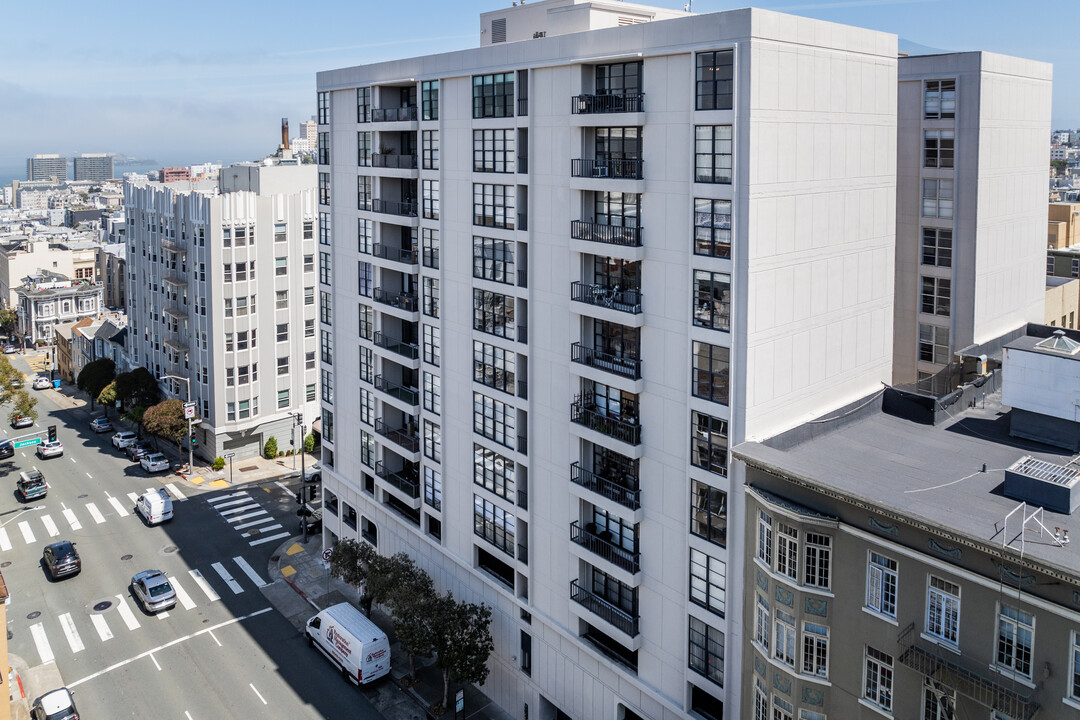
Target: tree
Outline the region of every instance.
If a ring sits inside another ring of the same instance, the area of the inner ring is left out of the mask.
[[[94,409],[94,401],[105,387],[116,377],[114,360],[104,358],[88,363],[79,374],[77,381],[77,388],[88,393],[91,399],[91,409]]]
[[[14,392],[12,396],[12,408],[7,419],[13,424],[18,416],[30,416],[32,420],[36,422],[38,414],[35,408],[38,400],[30,395],[25,389],[21,389]]]
[[[139,367],[134,370],[116,375],[117,395],[125,407],[131,405],[140,405],[144,407],[149,407],[159,402],[161,394],[158,382],[150,372],[145,367]]]
[[[444,683],[444,690],[441,706],[447,708],[450,682],[480,684],[486,681],[489,670],[486,663],[495,646],[490,633],[491,611],[485,604],[459,603],[454,598],[450,591],[433,603],[429,616],[430,621],[436,630],[434,645],[437,655],[436,664],[442,672]]]
[[[183,404],[179,399],[171,398],[146,409],[142,417],[142,422],[147,431],[156,436],[161,437],[176,443],[178,452],[182,451],[181,443],[188,431],[188,422],[184,416]]]
[[[97,398],[97,401],[102,404],[106,411],[106,416],[108,416],[108,408],[116,403],[117,399],[117,385],[115,379],[102,389]]]
[[[337,541],[332,550],[330,564],[331,575],[340,579],[359,590],[363,586],[364,595],[361,600],[365,613],[370,614],[372,604],[385,604],[396,587],[409,572],[407,568],[412,562],[403,552],[391,557],[385,557],[379,554],[372,545],[366,542],[347,539]]]
[[[11,308],[0,309],[0,331],[6,335],[10,335],[17,323],[18,319],[18,313],[17,309]]]
[[[143,426],[143,418],[147,407],[137,405],[128,409],[126,413],[123,414],[124,419],[128,420],[137,424],[138,428],[138,432],[140,436]]]
[[[273,459],[277,457],[278,451],[278,446],[276,438],[274,436],[270,436],[265,442],[263,450],[264,457],[268,459]]]
[[[402,557],[397,584],[390,589],[386,602],[393,616],[397,639],[409,657],[410,678],[415,679],[415,656],[430,656],[435,650],[436,630],[431,620],[434,608],[439,599],[431,579],[424,570],[416,566],[409,556],[399,553]]]
[[[1051,165],[1056,171],[1058,175],[1064,175],[1067,169],[1068,165],[1067,161],[1059,159],[1060,160],[1051,160]]]
[[[6,404],[11,400],[23,377],[21,372],[14,368],[6,356],[0,354],[0,404]]]
[[[303,440],[303,451],[306,453],[310,453],[314,451],[315,443],[314,435],[309,433]]]

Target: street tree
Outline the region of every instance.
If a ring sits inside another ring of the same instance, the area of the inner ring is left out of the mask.
[[[182,451],[182,442],[188,431],[188,422],[184,416],[183,404],[179,399],[171,398],[146,409],[142,416],[142,424],[149,433],[173,442],[177,445],[178,452]]]
[[[106,416],[108,416],[108,411],[111,406],[115,405],[118,397],[117,390],[117,382],[114,380],[104,387],[98,395],[97,400],[105,409]]]
[[[364,541],[347,539],[338,541],[332,549],[330,564],[330,573],[357,589],[364,589],[361,601],[364,612],[370,615],[372,604],[385,604],[396,584],[406,571],[402,558],[409,559],[403,553],[390,557],[385,557],[379,554],[372,545]]]
[[[18,313],[17,309],[11,308],[0,309],[0,333],[6,335],[10,335],[16,326],[18,319]]]
[[[0,404],[5,404],[12,400],[14,392],[18,389],[23,377],[21,372],[14,368],[6,356],[0,354]]]
[[[35,408],[37,403],[37,398],[33,397],[24,389],[19,389],[13,393],[12,397],[11,408],[8,418],[10,423],[14,423],[17,417],[22,416],[29,416],[35,423],[38,417],[38,413]]]
[[[138,433],[141,437],[141,432],[143,428],[143,417],[147,408],[141,405],[137,405],[127,409],[127,411],[123,414],[123,418],[131,422],[137,423]]]
[[[399,553],[403,559],[400,565],[398,582],[390,590],[385,602],[393,617],[396,637],[409,658],[409,678],[416,680],[415,656],[425,657],[434,654],[436,633],[432,620],[433,610],[439,599],[430,576],[403,553]]]
[[[116,376],[117,396],[125,407],[136,406],[150,407],[160,401],[161,394],[158,382],[150,372],[145,367],[139,367],[129,372],[121,373]]]
[[[451,682],[481,685],[486,681],[489,672],[487,662],[495,646],[490,633],[491,609],[483,604],[462,603],[455,600],[449,591],[433,604],[429,615],[431,623],[436,630],[434,644],[437,653],[436,664],[443,674],[444,690],[441,705],[444,710],[448,706],[449,688]]]
[[[103,358],[88,363],[79,374],[76,382],[78,389],[87,392],[91,399],[91,409],[93,410],[95,400],[101,392],[116,377],[114,360]]]

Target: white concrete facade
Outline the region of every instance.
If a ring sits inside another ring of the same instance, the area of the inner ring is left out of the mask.
[[[691,556],[741,582],[742,477],[727,477],[726,444],[778,433],[866,396],[891,378],[896,178],[896,36],[758,10],[741,10],[616,26],[621,2],[590,15],[585,5],[553,1],[484,15],[482,26],[490,30],[492,15],[508,16],[506,44],[483,39],[478,49],[319,73],[320,131],[330,133],[330,166],[324,165],[332,260],[333,323],[322,325],[334,349],[323,366],[341,392],[324,404],[324,493],[337,512],[324,512],[325,539],[367,537],[384,555],[404,550],[457,597],[492,605],[495,651],[485,692],[515,717],[634,718],[745,717],[751,710],[739,698],[743,633],[739,592],[728,592],[724,613],[691,599]],[[696,72],[701,53],[731,50],[733,69],[732,109],[696,110]],[[572,112],[573,108],[604,107],[596,66],[640,62],[643,108],[629,103],[615,112]],[[581,481],[600,447],[638,464],[635,499]],[[695,200],[729,202],[730,250],[709,255],[697,253]],[[509,72],[515,87],[509,117],[473,117],[473,77]],[[694,157],[700,128],[731,135],[731,181],[695,182],[703,158]],[[474,170],[474,131],[506,130],[517,174]],[[640,178],[617,161],[601,163],[597,139],[611,128],[638,129]],[[640,247],[594,210],[604,193],[638,196]],[[695,347],[726,353],[722,403],[703,395],[694,364]],[[515,466],[511,492],[496,492],[475,479],[474,447],[502,456],[496,467]],[[517,383],[502,392],[473,360],[477,342],[514,360]],[[373,150],[415,148],[418,170],[357,163],[361,136]],[[601,321],[639,334],[633,357],[601,359]],[[516,263],[506,278],[484,277],[490,252],[473,255],[476,237],[505,242]],[[472,205],[487,186],[507,187],[509,227],[482,225],[490,211]],[[700,536],[701,493],[712,493],[727,538]],[[697,668],[689,647],[702,627],[726,650]],[[490,299],[475,300],[477,290],[502,296],[517,315],[510,324],[489,324]],[[505,403],[505,437],[473,410],[477,401]],[[403,119],[358,122],[358,88],[370,88],[371,106]],[[705,298],[695,289],[698,272],[730,277],[730,289]],[[371,248],[397,244],[416,227],[415,254],[394,261]],[[370,176],[373,201],[417,203],[402,216],[397,205],[357,209],[359,192]],[[514,24],[511,14],[547,11],[545,37],[532,40],[534,21]],[[438,116],[425,120],[424,82],[438,81]],[[438,166],[427,168],[423,143],[438,131]],[[413,388],[406,401],[381,389],[387,378]],[[416,115],[396,114],[407,89],[415,87]],[[620,603],[603,601],[594,570],[618,593]],[[378,300],[364,284],[405,296],[394,305]],[[508,548],[481,534],[493,526],[512,535]],[[719,444],[705,462],[696,443],[704,437]],[[625,272],[613,282],[598,269],[620,262]],[[433,237],[440,256],[436,264],[423,255]],[[425,302],[438,282],[438,312]],[[371,245],[356,239],[370,223]],[[438,214],[426,199],[437,188]],[[529,637],[530,674],[522,671]]]

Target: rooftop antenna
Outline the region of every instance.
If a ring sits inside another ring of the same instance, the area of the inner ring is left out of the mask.
[[[688,12],[692,12],[692,4],[693,0],[688,0],[684,5],[684,11],[690,13]]]

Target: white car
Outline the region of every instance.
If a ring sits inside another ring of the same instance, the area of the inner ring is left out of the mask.
[[[167,471],[170,467],[170,463],[167,457],[161,453],[152,453],[143,456],[140,462],[143,469],[150,473],[163,471]]]
[[[130,431],[120,431],[111,437],[111,444],[117,449],[125,449],[129,446],[137,442],[137,433]]]
[[[35,700],[29,716],[34,720],[78,720],[79,716],[72,697],[73,692],[65,687],[48,692]]]
[[[41,376],[37,376],[34,381],[32,386],[34,390],[38,390],[47,389],[52,387],[52,384],[49,379]]]
[[[55,457],[63,456],[63,446],[61,442],[57,440],[40,443],[37,447],[36,454],[41,459]]]

